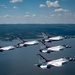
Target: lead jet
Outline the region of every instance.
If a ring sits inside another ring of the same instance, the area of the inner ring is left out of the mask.
[[[67,48],[71,48],[71,46],[65,45],[52,46],[48,46],[44,43],[42,41],[41,45],[42,43],[41,48],[39,51],[43,53],[47,53],[60,51],[66,49]]]
[[[60,40],[71,38],[71,37],[68,36],[50,36],[50,35],[48,35],[48,34],[43,32],[42,34],[44,39],[42,40],[43,42],[52,42],[52,41],[59,41]],[[73,38],[73,37],[72,38]]]
[[[69,58],[71,57],[64,58],[66,57],[62,58],[61,58],[53,60],[48,60],[40,54],[36,54],[39,56],[39,64],[35,64],[35,66],[36,66],[43,69],[50,69],[52,66],[57,67],[61,67],[62,65],[71,61],[75,61],[75,58]]]
[[[6,46],[4,47],[0,47],[0,52],[11,50],[15,49],[17,47],[15,46]]]
[[[22,42],[23,43],[18,43],[17,47],[25,47],[38,44],[40,42],[38,40],[28,41],[26,41],[20,38],[20,39]]]

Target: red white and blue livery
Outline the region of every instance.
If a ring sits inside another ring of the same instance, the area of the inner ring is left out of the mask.
[[[21,47],[25,47],[34,45],[39,44],[39,41],[38,40],[26,41],[20,38],[22,41],[22,43],[18,43],[18,45],[16,46]]]
[[[62,58],[61,58],[53,60],[48,60],[40,54],[36,54],[39,56],[39,64],[35,64],[35,66],[36,66],[43,69],[49,69],[53,66],[56,67],[60,67],[64,64],[69,62],[70,61],[75,61],[75,58],[69,58],[71,57],[64,58],[66,57]]]
[[[52,46],[48,46],[44,43],[40,43],[43,45],[41,45],[41,49],[39,51],[43,53],[47,53],[60,51],[66,49],[67,48],[71,48],[71,46],[65,45]]]
[[[41,41],[48,42],[57,41],[69,38],[72,38],[68,36],[51,36],[46,33],[43,32],[42,34],[44,39]]]

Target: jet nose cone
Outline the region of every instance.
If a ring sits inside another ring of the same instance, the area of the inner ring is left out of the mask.
[[[40,67],[42,65],[40,64],[35,64],[34,66]]]

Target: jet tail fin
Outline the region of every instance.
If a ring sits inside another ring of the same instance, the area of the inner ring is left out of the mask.
[[[44,62],[49,62],[53,60],[48,60],[40,54],[36,54],[39,56],[39,62],[40,64]]]
[[[47,61],[47,59],[40,54],[37,54],[38,57],[39,55],[39,63],[42,63]]]
[[[43,45],[45,44],[41,41],[39,42],[41,49],[42,49],[46,47],[46,45]]]
[[[52,46],[47,46],[44,42],[40,42],[41,48],[41,49],[46,48],[50,48]]]
[[[20,37],[18,37],[21,41],[26,42],[28,42],[24,40]]]
[[[48,33],[43,32],[42,34],[45,40],[46,39],[52,37],[47,34]]]

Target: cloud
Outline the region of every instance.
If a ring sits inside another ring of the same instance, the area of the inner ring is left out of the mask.
[[[57,8],[59,9],[56,9],[53,11],[58,12],[69,12],[69,10],[61,8]]]
[[[32,17],[36,17],[35,13],[34,15],[33,13]]]
[[[39,4],[41,5],[38,7],[42,8],[46,6],[44,4]]]
[[[4,15],[4,18],[11,18],[11,16],[7,14],[8,15]]]
[[[23,0],[11,0],[10,2],[12,3],[23,2]]]
[[[16,5],[15,7],[14,5],[13,9],[17,9]]]
[[[31,15],[27,14],[23,16],[26,18],[36,17],[36,15],[34,14]]]
[[[26,12],[26,14],[31,14],[28,12]]]
[[[47,0],[46,3],[47,6],[50,7],[59,7],[58,1],[51,2]]]
[[[30,12],[26,12],[24,16],[25,18],[29,18],[36,17],[36,14],[31,14]]]
[[[28,18],[32,16],[29,15],[28,14],[24,15],[24,17]]]
[[[2,24],[6,23],[4,24],[12,24],[23,23],[21,24],[30,23],[37,23],[44,24],[48,23],[46,24],[57,23],[74,23],[75,25],[75,20],[74,22],[75,18],[75,13],[68,13],[60,14],[62,13],[58,14],[52,14],[54,13],[47,15],[43,15],[29,14],[29,19],[28,17],[27,19],[28,16],[24,17],[25,16],[12,16],[8,14],[3,16],[0,16],[0,23]],[[36,17],[32,17],[32,15],[35,16],[36,15]],[[25,15],[27,15],[26,13]],[[5,17],[5,18],[4,19],[4,17]]]
[[[0,5],[2,7],[7,8],[7,6],[5,5]]]

